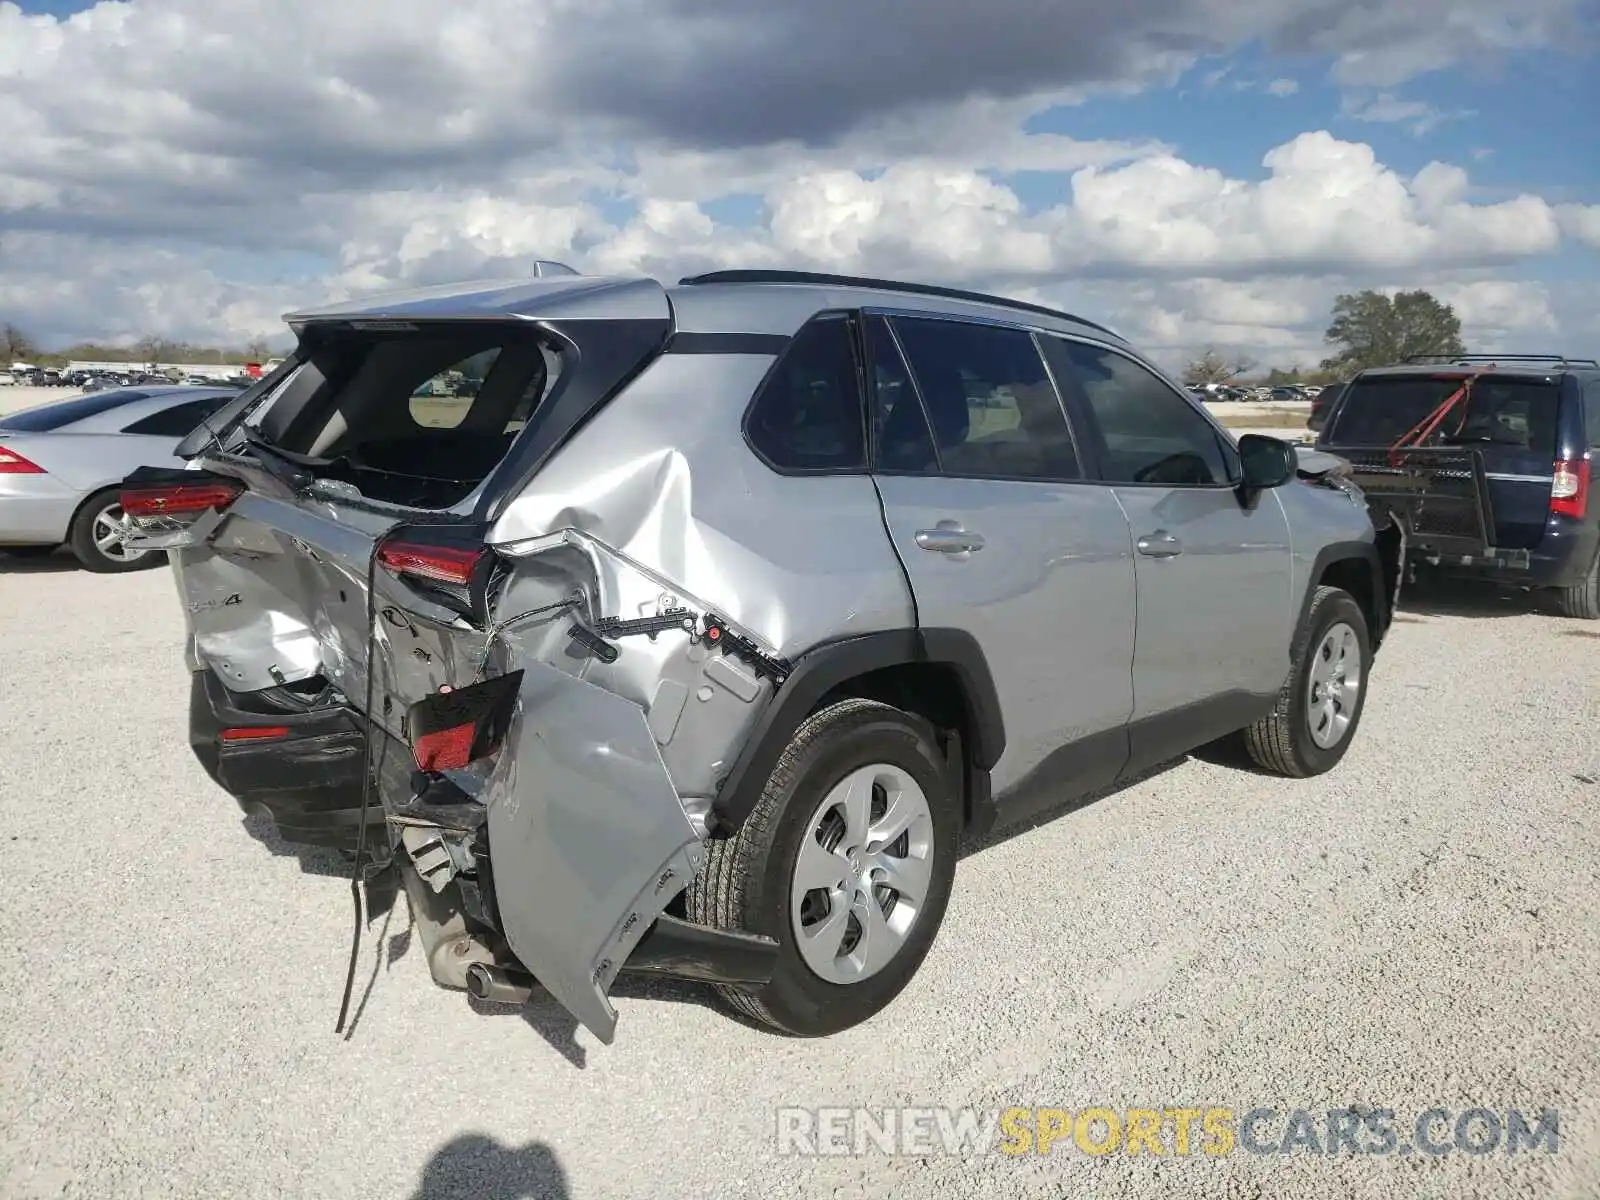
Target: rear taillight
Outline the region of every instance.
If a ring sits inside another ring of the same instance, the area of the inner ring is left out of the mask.
[[[406,726],[418,768],[426,773],[462,768],[497,751],[504,738],[524,673],[519,670],[457,690],[436,692],[411,706],[407,713]]]
[[[1551,514],[1580,519],[1586,517],[1591,478],[1591,463],[1588,457],[1556,461],[1549,505]]]
[[[244,491],[243,484],[224,481],[209,481],[201,483],[125,488],[121,494],[121,505],[125,514],[133,518],[148,518],[178,515],[194,515],[214,508],[225,509]]]
[[[45,474],[43,469],[17,452],[0,447],[0,474],[14,475],[29,474]]]
[[[429,545],[403,540],[385,542],[378,552],[378,559],[381,564],[401,575],[437,583],[467,586],[473,581],[476,572],[486,559],[489,551],[481,547],[476,548]]]

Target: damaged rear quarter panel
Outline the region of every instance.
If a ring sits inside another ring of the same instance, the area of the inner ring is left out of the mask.
[[[773,359],[764,355],[666,355],[584,428],[501,514],[489,537],[515,564],[512,582],[496,606],[497,621],[578,595],[586,618],[632,618],[682,606],[697,617],[713,611],[772,653],[789,658],[825,640],[913,624],[910,599],[868,475],[783,478],[750,453],[740,433],[742,412]],[[572,620],[544,617],[508,624],[494,651],[502,669],[527,669],[511,734],[485,790],[500,923],[517,956],[591,1031],[610,1042],[617,1020],[605,993],[639,938],[700,867],[704,817],[717,784],[775,689],[744,663],[677,631],[618,639],[615,663],[592,659],[565,636]]]

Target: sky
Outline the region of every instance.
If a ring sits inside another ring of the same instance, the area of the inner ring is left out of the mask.
[[[1208,348],[1270,367],[1315,364],[1335,295],[1353,290],[1426,288],[1456,307],[1470,350],[1600,355],[1600,0],[1054,0],[738,0],[131,0],[0,0],[0,314],[46,345],[158,335],[212,343],[287,342],[281,313],[369,290],[526,274],[543,257],[595,274],[647,274],[665,280],[716,267],[785,267],[944,282],[1054,304],[1103,322],[1174,366]]]

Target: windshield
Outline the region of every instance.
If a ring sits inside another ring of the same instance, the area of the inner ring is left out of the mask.
[[[1556,454],[1558,390],[1554,383],[1535,379],[1483,376],[1474,380],[1464,410],[1459,406],[1444,420],[1432,444],[1502,445],[1551,458]],[[1461,377],[1396,376],[1358,379],[1351,384],[1339,410],[1329,441],[1358,446],[1389,446],[1426,419],[1464,383]]]
[[[75,422],[99,415],[126,404],[146,398],[148,393],[136,390],[116,389],[44,404],[0,418],[0,430],[19,432],[45,432],[57,430]]]

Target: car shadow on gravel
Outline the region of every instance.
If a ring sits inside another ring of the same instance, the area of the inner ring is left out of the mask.
[[[35,554],[20,555],[10,551],[0,550],[0,574],[58,574],[82,569],[77,559],[63,548],[47,554]]]
[[[437,1149],[424,1167],[419,1184],[408,1200],[569,1200],[571,1195],[566,1174],[552,1148],[542,1142],[531,1142],[518,1148],[508,1147],[486,1134],[461,1134]]]
[[[1415,623],[1416,619],[1434,616],[1493,617],[1509,617],[1549,611],[1544,597],[1538,593],[1531,593],[1485,581],[1430,578],[1407,584],[1402,588],[1395,620],[1400,624]]]
[[[318,876],[339,876],[348,877],[351,871],[351,859],[334,849],[288,842],[280,835],[273,820],[267,816],[252,814],[244,816],[242,824],[247,834],[277,857],[296,858],[303,873]]]

